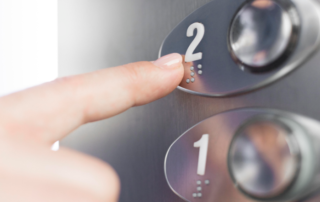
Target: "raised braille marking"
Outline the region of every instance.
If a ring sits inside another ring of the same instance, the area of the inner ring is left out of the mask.
[[[202,193],[198,193],[197,196],[198,197],[202,197]]]
[[[195,80],[195,78],[191,78],[191,82],[194,82]]]
[[[197,191],[202,191],[202,187],[198,186],[200,187],[197,187]]]
[[[202,70],[199,70],[198,73],[200,75],[203,73]]]
[[[202,67],[201,63],[200,65],[199,63],[198,68],[201,69]]]
[[[191,72],[191,73],[192,78],[195,74],[194,72]]]
[[[205,180],[205,184],[207,185],[211,183],[210,182],[209,180]]]
[[[193,193],[192,196],[195,198],[198,196],[197,193]]]
[[[187,83],[189,84],[190,83],[190,79],[187,79],[186,82]]]
[[[190,70],[193,71],[194,69],[193,65],[191,68],[190,66]]]
[[[197,185],[201,185],[201,181],[199,179],[197,182]]]

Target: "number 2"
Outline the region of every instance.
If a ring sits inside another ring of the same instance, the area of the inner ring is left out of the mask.
[[[197,174],[202,176],[205,175],[205,171],[207,158],[208,148],[209,139],[209,135],[208,134],[204,134],[201,139],[193,144],[195,148],[200,148],[199,155],[198,163]]]
[[[191,62],[202,59],[202,52],[197,53],[193,53],[202,40],[204,36],[205,32],[205,28],[203,24],[197,22],[190,25],[187,31],[187,37],[192,37],[194,34],[194,30],[197,29],[197,34],[196,36],[188,48],[186,53],[185,56],[185,62]]]

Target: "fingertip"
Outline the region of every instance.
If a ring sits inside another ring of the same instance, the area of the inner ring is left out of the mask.
[[[163,56],[153,63],[157,66],[164,70],[171,70],[166,72],[167,76],[168,74],[170,75],[166,78],[170,81],[168,83],[173,87],[171,91],[177,87],[181,82],[181,79],[182,81],[184,75],[184,71],[183,60],[184,60],[183,56],[178,53],[174,53],[170,54]]]
[[[180,67],[181,67],[182,63],[182,56],[180,54],[176,53],[172,53],[164,56],[153,62],[153,64],[163,69],[176,69]]]

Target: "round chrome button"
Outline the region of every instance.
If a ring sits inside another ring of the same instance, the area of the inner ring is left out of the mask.
[[[280,120],[273,120],[266,118],[260,118],[250,121],[239,129],[232,142],[229,151],[228,158],[229,172],[237,187],[246,194],[253,198],[268,199],[278,196],[285,192],[295,179],[297,175],[300,163],[299,156],[300,151],[291,127],[287,125]]]
[[[240,66],[244,66],[253,71],[262,71],[269,70],[278,66],[275,63],[283,61],[289,54],[292,50],[297,40],[298,24],[299,17],[290,1],[276,0],[254,0],[244,5],[234,17],[229,33],[229,48],[234,59],[238,62]]]

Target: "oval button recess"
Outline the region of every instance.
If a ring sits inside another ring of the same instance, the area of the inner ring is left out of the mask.
[[[297,176],[300,165],[300,151],[298,143],[294,133],[304,133],[304,130],[299,127],[299,125],[287,119],[278,117],[266,116],[267,117],[260,116],[262,117],[255,117],[240,128],[235,135],[229,149],[228,162],[230,173],[234,181],[243,192],[253,197],[263,199],[273,198],[285,192],[293,183]]]
[[[197,10],[180,23],[164,40],[159,53],[159,57],[172,53],[179,53],[184,56],[185,75],[178,88],[186,92],[200,95],[217,97],[234,95],[260,88],[279,79],[303,63],[319,47],[320,24],[319,7],[318,2],[311,0],[255,0],[251,1],[241,0],[214,0]]]
[[[250,70],[254,72],[259,72],[271,70],[278,67],[281,62],[284,62],[296,45],[298,37],[300,24],[299,17],[294,5],[289,1],[257,0],[245,4],[235,16],[231,25],[229,35],[229,44],[232,55],[237,62]]]
[[[241,109],[230,111],[213,116],[192,127],[177,139],[170,147],[167,153],[164,166],[166,179],[170,187],[178,196],[187,201],[192,202],[232,201],[243,202],[270,201],[270,202],[281,201],[289,202],[294,201],[309,202],[306,196],[320,188],[320,183],[317,177],[320,173],[319,165],[320,161],[320,122],[303,116],[278,110],[258,108],[254,109]]]

